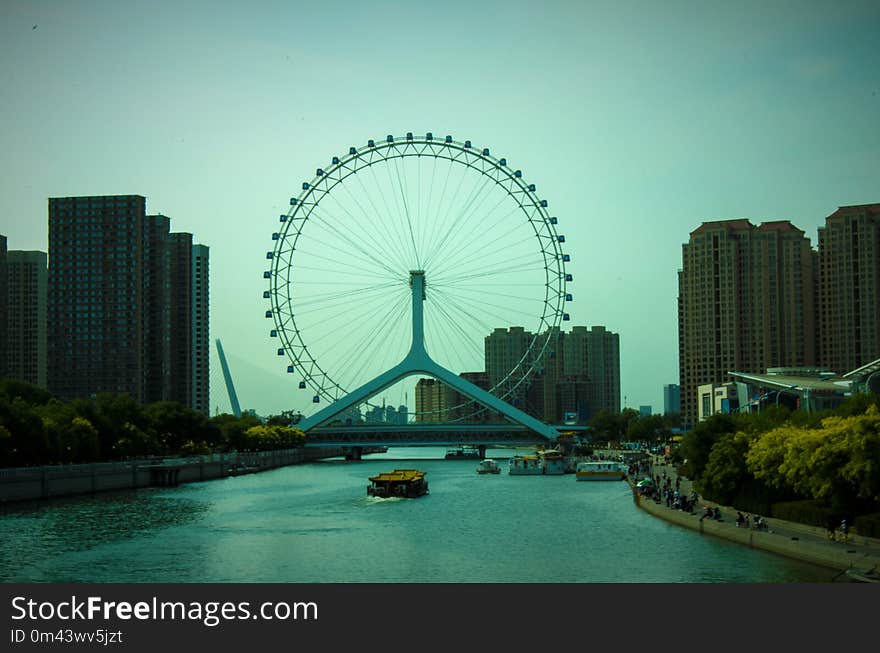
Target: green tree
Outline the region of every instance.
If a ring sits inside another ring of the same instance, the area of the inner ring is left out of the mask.
[[[640,416],[637,410],[626,408],[620,412],[616,412],[605,410],[600,411],[590,420],[589,424],[591,432],[591,439],[595,442],[624,441],[630,424]]]
[[[8,467],[15,466],[45,464],[50,461],[51,453],[49,442],[43,422],[34,405],[30,404],[20,396],[16,396],[10,400],[8,396],[4,395],[0,397],[0,423],[10,434],[12,438],[8,441],[10,456],[0,461],[0,465]]]
[[[710,453],[713,446],[722,436],[732,434],[738,430],[736,420],[731,414],[717,414],[699,423],[684,435],[679,446],[685,475],[695,481],[699,481],[708,462]]]
[[[626,439],[630,441],[639,442],[665,442],[671,434],[664,416],[660,415],[650,415],[648,416],[637,416],[629,422],[627,429]]]
[[[699,492],[714,501],[727,505],[732,505],[735,498],[742,488],[753,480],[746,463],[746,455],[753,436],[741,431],[734,433],[721,433],[710,449],[706,464],[696,485]]]
[[[205,415],[176,402],[165,401],[153,403],[145,409],[145,414],[151,427],[155,431],[162,453],[175,454],[182,452],[185,442],[190,441],[201,443],[209,443],[219,438],[211,428]]]
[[[29,404],[34,405],[42,405],[48,402],[52,397],[48,391],[36,385],[13,379],[0,379],[0,396],[5,396],[11,401],[17,397]]]
[[[748,467],[755,477],[774,487],[790,489],[805,497],[824,501],[836,512],[843,514],[855,512],[861,506],[877,505],[880,491],[880,413],[876,406],[870,405],[864,414],[845,417],[835,416],[824,418],[821,428],[813,429],[785,425],[766,433],[752,443],[746,457]]]
[[[222,449],[228,451],[243,451],[247,449],[247,438],[244,433],[250,428],[260,424],[259,419],[248,414],[238,418],[231,414],[222,414],[214,417],[210,420],[213,427],[217,429],[220,435],[219,442]]]

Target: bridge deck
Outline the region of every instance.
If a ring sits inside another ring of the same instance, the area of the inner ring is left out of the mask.
[[[311,447],[334,445],[357,446],[427,446],[482,445],[529,446],[548,442],[546,438],[531,431],[527,427],[514,424],[371,424],[344,426],[315,427],[307,431],[306,446]],[[561,432],[583,432],[587,427],[562,425],[552,427]]]

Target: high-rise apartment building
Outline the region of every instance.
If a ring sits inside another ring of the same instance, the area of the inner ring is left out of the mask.
[[[537,418],[548,422],[561,423],[571,413],[575,413],[582,422],[603,410],[615,412],[620,411],[620,386],[619,335],[609,331],[603,326],[575,326],[567,333],[560,330],[551,331],[547,347],[539,359],[533,361],[533,371],[528,380],[515,396],[515,400],[524,399],[523,410]],[[497,329],[485,339],[486,353],[486,374],[490,383],[502,378],[515,362],[524,359],[532,335],[518,327],[507,329]],[[547,336],[546,332],[541,335],[541,340]]]
[[[620,412],[621,404],[619,334],[609,331],[603,326],[594,326],[588,330],[584,327],[572,327],[572,334],[576,329],[583,328],[587,341],[587,357],[585,373],[590,383],[590,400],[591,416],[602,410],[613,412]]]
[[[880,358],[880,204],[843,206],[826,218],[825,226],[818,229],[818,296],[820,365],[838,373],[848,372]]]
[[[46,388],[47,382],[47,253],[38,251],[13,251],[7,251],[7,287],[5,343],[6,359],[5,376]]]
[[[691,426],[697,419],[697,388],[701,385],[729,381],[729,371],[759,372],[771,367],[799,367],[816,365],[814,294],[815,254],[803,232],[786,221],[768,222],[756,227],[746,219],[704,222],[682,247],[682,268],[679,272],[679,335],[681,406],[683,421]]]
[[[145,308],[144,231],[146,200],[142,195],[49,198],[49,302],[48,307],[49,391],[63,399],[88,397],[101,392],[127,393],[140,403],[146,401],[144,352]]]
[[[677,384],[665,384],[663,387],[664,409],[664,414],[678,414],[681,412],[680,397],[680,386]]]
[[[193,361],[193,392],[190,407],[206,415],[210,414],[209,356],[210,352],[209,329],[209,246],[194,243],[192,247],[191,265],[193,320],[191,357]]]
[[[154,402],[167,400],[172,397],[171,390],[172,377],[171,322],[170,317],[173,305],[171,294],[171,274],[169,250],[170,230],[170,219],[162,215],[146,215],[144,221],[144,262],[143,290],[145,299],[144,320],[144,357],[145,389],[144,403],[149,404]]]
[[[416,422],[448,422],[448,412],[454,401],[453,397],[454,391],[445,384],[435,378],[419,378],[415,388]]]
[[[7,339],[5,336],[7,329],[7,265],[6,261],[7,253],[7,239],[5,235],[0,234],[0,337],[0,369],[0,379],[6,378],[7,350]]]
[[[142,405],[162,400],[173,400],[208,414],[208,247],[192,244],[192,234],[171,234],[168,216],[146,214],[146,199],[138,195],[49,198],[49,390],[61,398],[89,397],[101,392],[128,393]]]
[[[498,387],[500,383],[502,388],[509,388],[514,379],[504,380],[510,372],[522,363],[530,366],[532,360],[525,361],[525,356],[535,339],[535,335],[519,326],[513,326],[507,329],[503,328],[497,328],[484,339],[485,370],[489,387]],[[521,403],[522,392],[516,392],[510,403]]]

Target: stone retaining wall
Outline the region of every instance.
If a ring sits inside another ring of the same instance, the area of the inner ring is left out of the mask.
[[[277,451],[234,454],[217,454],[204,456],[76,465],[47,466],[30,468],[0,469],[0,504],[12,502],[96,493],[106,491],[142,488],[157,484],[154,469],[174,469],[176,483],[196,482],[220,478],[233,474],[236,466],[244,466],[250,471],[260,471],[346,454],[341,447],[301,448]]]
[[[776,534],[772,532],[760,531],[737,527],[734,523],[700,518],[700,514],[685,512],[669,508],[646,497],[639,496],[634,489],[634,498],[638,506],[647,512],[666,521],[701,533],[718,537],[744,545],[830,569],[842,571],[855,567],[869,567],[877,562],[875,556],[850,549],[845,545],[814,541]]]

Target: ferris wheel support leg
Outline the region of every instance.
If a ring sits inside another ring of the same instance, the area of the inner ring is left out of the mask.
[[[437,364],[432,360],[412,354],[399,364],[313,415],[301,421],[297,427],[306,432],[339,416],[404,378],[418,374],[422,374],[433,377],[471,399],[519,424],[552,441],[556,440],[558,432],[555,428],[542,422]]]
[[[445,384],[484,406],[496,411],[512,421],[528,428],[540,435],[554,442],[559,434],[557,430],[551,426],[546,424],[457,375],[436,364],[432,369],[425,371]]]
[[[398,381],[417,372],[406,367],[401,363],[368,382],[311,416],[300,421],[296,427],[306,432],[310,429],[323,424],[357,406]]]

